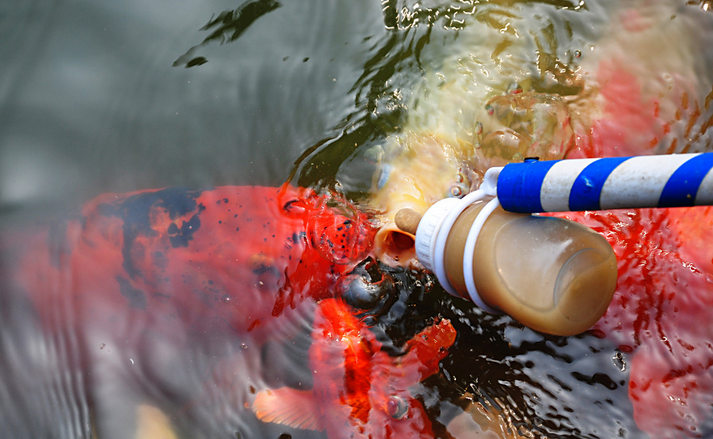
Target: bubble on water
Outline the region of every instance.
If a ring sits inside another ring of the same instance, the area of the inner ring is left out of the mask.
[[[482,134],[483,130],[483,124],[479,121],[475,123],[475,134],[478,135]],[[487,107],[486,108],[487,110]]]
[[[408,403],[402,398],[396,395],[392,395],[388,400],[386,406],[387,413],[394,419],[400,420],[404,418],[408,412]]]
[[[614,364],[621,372],[625,372],[627,366],[625,358],[623,353],[617,350],[612,358],[612,360]]]
[[[523,92],[523,90],[519,83],[511,83],[508,88],[508,93],[513,94],[518,94]]]

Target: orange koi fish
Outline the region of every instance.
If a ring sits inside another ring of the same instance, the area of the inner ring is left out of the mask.
[[[312,190],[285,186],[281,189],[265,187],[222,187],[206,191],[171,189],[142,191],[121,195],[105,194],[89,202],[78,217],[50,228],[21,243],[17,265],[9,270],[16,286],[31,297],[44,322],[58,310],[71,307],[75,317],[89,328],[101,330],[120,313],[124,316],[113,330],[139,324],[170,335],[175,322],[197,331],[220,325],[240,333],[259,332],[265,324],[306,298],[320,299],[333,295],[332,287],[340,276],[349,272],[367,255],[374,231],[364,215],[328,207],[329,197],[318,196]]]
[[[313,341],[309,351],[309,360],[314,382],[312,390],[298,390],[286,387],[259,391],[252,406],[257,417],[266,422],[274,422],[305,429],[325,430],[330,439],[347,438],[434,438],[429,420],[421,403],[409,393],[408,388],[439,371],[439,360],[446,356],[447,350],[455,341],[456,333],[450,321],[443,319],[424,329],[407,343],[405,356],[393,358],[381,349],[381,345],[366,325],[358,319],[344,302],[337,299],[326,299],[319,303],[313,326]]]
[[[619,350],[629,357],[628,366],[630,370],[629,396],[634,409],[634,418],[639,428],[658,438],[702,437],[713,432],[710,422],[713,404],[713,322],[713,250],[710,244],[710,231],[713,226],[713,209],[709,207],[622,211],[567,213],[567,217],[583,223],[604,235],[612,245],[617,255],[619,270],[617,290],[605,315],[595,326],[594,330],[617,344]]]
[[[617,290],[608,311],[595,327],[599,333],[615,342],[623,353],[631,355],[629,392],[636,422],[640,429],[658,438],[702,437],[713,432],[710,420],[713,414],[713,331],[708,323],[713,319],[713,251],[708,238],[713,221],[713,210],[709,207],[623,210],[602,212],[568,213],[564,215],[596,230],[608,239],[617,254],[619,272]],[[596,120],[591,121],[588,136],[579,136],[577,148],[569,157],[591,157],[703,151],[710,148],[710,129],[713,119],[713,111],[709,77],[695,77],[696,68],[681,69],[690,61],[680,47],[671,43],[672,32],[680,36],[693,26],[668,25],[665,33],[658,25],[670,21],[659,13],[645,9],[623,9],[617,25],[622,28],[611,41],[604,41],[609,59],[593,59],[600,107]],[[631,53],[642,54],[632,61]]]
[[[45,334],[36,336],[47,351],[37,358],[43,363],[57,357],[56,372],[48,372],[49,389],[68,376],[78,382],[66,388],[78,395],[62,395],[93,404],[95,427],[105,438],[132,427],[117,414],[130,404],[117,402],[124,391],[140,395],[130,401],[176,407],[189,402],[202,385],[195,382],[211,370],[201,365],[231,354],[231,345],[237,345],[236,351],[248,353],[238,376],[260,375],[260,346],[284,335],[288,311],[313,308],[316,301],[337,295],[337,283],[368,255],[375,231],[367,217],[336,196],[319,195],[308,188],[222,187],[206,190],[165,189],[142,191],[121,195],[105,194],[87,203],[76,217],[32,233],[0,235],[0,325],[16,321],[17,308]],[[26,327],[9,337],[1,326],[4,342],[0,344],[0,364],[6,365],[0,379],[0,389],[17,387],[10,373],[22,376],[34,366],[18,357]],[[20,386],[14,399],[35,393]],[[88,419],[81,419],[72,426],[90,425]],[[17,429],[34,428],[26,422]],[[256,355],[243,349],[254,346]],[[85,433],[72,433],[66,437],[78,437]],[[29,436],[46,437],[43,432]]]

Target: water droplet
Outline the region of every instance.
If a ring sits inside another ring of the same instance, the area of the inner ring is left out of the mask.
[[[583,53],[579,50],[575,50],[574,55],[575,58],[580,58],[582,54]]]
[[[475,123],[475,134],[478,135],[482,134],[483,130],[483,124],[479,121]]]
[[[246,343],[241,343],[241,348],[244,350],[246,350],[248,347]]]
[[[623,373],[626,369],[626,361],[623,353],[619,351],[616,351],[612,359],[613,362],[616,367]]]
[[[461,188],[459,186],[455,185],[453,186],[452,186],[450,190],[450,194],[454,197],[459,197],[461,196],[463,192]]]
[[[485,108],[487,113],[492,116],[494,113],[494,109],[489,103]]]
[[[522,87],[517,83],[512,83],[508,88],[508,93],[513,94],[518,94],[523,92]]]
[[[400,420],[404,418],[408,412],[408,405],[406,401],[402,398],[396,395],[392,395],[388,400],[386,406],[386,410],[389,415],[394,419]]]

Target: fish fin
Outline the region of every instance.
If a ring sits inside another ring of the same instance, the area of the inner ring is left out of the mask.
[[[284,387],[276,389],[268,389],[258,392],[252,405],[252,409],[257,418],[262,421],[281,424],[296,428],[310,430],[324,430],[320,421],[319,410],[312,390],[301,390]]]
[[[158,408],[151,406],[142,404],[137,407],[137,429],[134,438],[137,439],[177,439],[177,436],[173,429],[171,422],[168,416]]]
[[[416,367],[421,375],[420,381],[439,372],[439,363],[447,354],[447,350],[455,341],[457,333],[448,319],[439,319],[437,322],[425,328],[407,343],[409,349],[406,355],[402,357],[401,363],[405,368],[412,367]]]

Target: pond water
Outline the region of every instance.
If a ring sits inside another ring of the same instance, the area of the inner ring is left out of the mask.
[[[586,127],[585,140],[567,152],[574,156],[712,151],[713,97],[713,20],[708,1],[642,0],[629,10],[615,1],[422,1],[251,0],[247,2],[11,0],[0,5],[0,295],[0,426],[0,437],[25,438],[127,437],[324,438],[325,432],[259,420],[247,405],[257,386],[308,389],[314,384],[308,358],[315,303],[297,308],[275,328],[277,341],[246,337],[188,337],[179,343],[169,337],[148,344],[150,366],[116,347],[116,360],[123,368],[100,370],[77,354],[84,335],[60,309],[54,318],[69,323],[66,334],[46,333],[29,303],[10,295],[14,249],[23,245],[27,225],[50,223],[100,195],[168,187],[203,188],[256,185],[277,187],[286,181],[320,191],[334,189],[359,206],[368,206],[382,174],[392,179],[400,170],[388,168],[390,138],[446,125],[454,137],[462,139],[477,114],[482,114],[491,93],[516,89],[565,97],[583,96],[571,114]],[[402,354],[404,344],[440,316],[451,320],[459,336],[441,363],[441,371],[408,387],[429,418],[433,431],[423,435],[452,439],[482,437],[640,438],[649,430],[637,424],[628,390],[631,356],[624,341],[595,330],[572,338],[537,334],[505,316],[492,316],[444,293],[429,274],[381,264],[381,274],[394,281],[377,307],[365,307],[365,321],[392,358]],[[684,437],[713,436],[712,411],[706,405]],[[469,164],[474,186],[483,169],[499,160],[496,153]],[[587,97],[593,81],[605,104],[595,108]],[[633,97],[627,73],[643,83]],[[625,32],[640,32],[640,40],[628,40]],[[483,38],[486,28],[504,39]],[[656,105],[636,107],[653,99]]]

